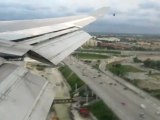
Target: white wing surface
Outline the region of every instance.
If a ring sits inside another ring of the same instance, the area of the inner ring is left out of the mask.
[[[58,18],[27,20],[5,21],[1,21],[0,24],[0,39],[4,41],[9,41],[4,44],[1,44],[2,42],[0,41],[0,54],[7,57],[12,56],[18,57],[23,56],[27,54],[31,57],[40,61],[56,65],[59,63],[66,57],[83,44],[89,39],[91,38],[91,36],[80,29],[83,27],[96,20],[96,19],[104,14],[107,8],[102,8],[89,15],[79,16],[66,17],[62,18]],[[13,42],[8,42],[11,41]]]
[[[89,39],[91,38],[91,36],[80,29],[83,27],[89,24],[94,21],[99,17],[104,15],[106,8],[102,8],[89,15],[80,16],[76,16],[60,18],[41,19],[29,20],[5,21],[0,22],[0,39],[4,41],[4,40],[13,41],[12,43],[7,43],[10,44],[6,46],[4,45],[0,45],[0,53],[4,55],[5,54],[7,54],[7,58],[9,55],[16,56],[23,56],[27,54],[31,57],[40,61],[56,65],[59,63],[66,57],[83,44]]]

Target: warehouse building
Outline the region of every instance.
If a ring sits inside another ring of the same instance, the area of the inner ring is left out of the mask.
[[[119,38],[113,37],[104,37],[100,38],[96,38],[101,41],[112,42],[119,42],[121,40]]]

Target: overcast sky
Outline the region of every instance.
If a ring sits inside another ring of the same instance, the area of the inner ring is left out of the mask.
[[[57,17],[83,14],[91,12],[98,8],[105,6],[108,6],[109,8],[108,12],[106,12],[106,16],[102,19],[88,26],[87,25],[87,30],[91,31],[92,32],[100,32],[121,33],[151,33],[160,34],[160,0],[5,0],[1,0],[0,3],[0,20],[24,19],[40,18]],[[115,17],[112,16],[113,13],[117,13]]]

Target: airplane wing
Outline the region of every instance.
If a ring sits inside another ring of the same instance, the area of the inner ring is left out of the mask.
[[[75,16],[63,18],[38,19],[32,20],[27,20],[5,21],[1,21],[0,24],[0,39],[4,41],[13,41],[9,43],[6,46],[2,44],[0,47],[1,47],[0,52],[2,54],[16,56],[22,56],[26,54],[31,57],[40,61],[56,65],[61,62],[64,58],[70,54],[76,49],[86,42],[87,40],[91,38],[91,36],[87,33],[80,29],[94,21],[101,16],[105,14],[105,12],[106,8],[102,8],[89,15],[79,16]]]
[[[1,58],[3,53],[3,55],[6,55],[8,54],[8,56],[14,55],[17,56],[22,56],[29,51],[32,47],[32,46],[24,44],[19,43],[21,44],[14,42],[10,41],[0,40],[0,48]]]
[[[28,56],[35,59],[45,63],[57,65],[59,63],[67,56],[87,41],[91,37],[88,33],[84,32],[81,28],[85,26],[94,21],[105,13],[106,8],[103,8],[89,15],[58,18],[27,20],[5,21],[0,21],[0,58],[0,76],[0,120],[45,120],[54,98],[55,91],[53,86],[50,82],[43,78],[33,74],[23,67],[22,65],[14,64],[11,62],[9,63],[6,59],[14,57],[21,57]]]

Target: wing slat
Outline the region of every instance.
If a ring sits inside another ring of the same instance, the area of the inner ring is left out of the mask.
[[[52,38],[65,34],[78,30],[78,28],[74,27],[72,28],[71,28],[57,32],[49,33],[42,36],[29,39],[28,39],[24,41],[18,43],[27,44],[32,44],[39,43]]]

